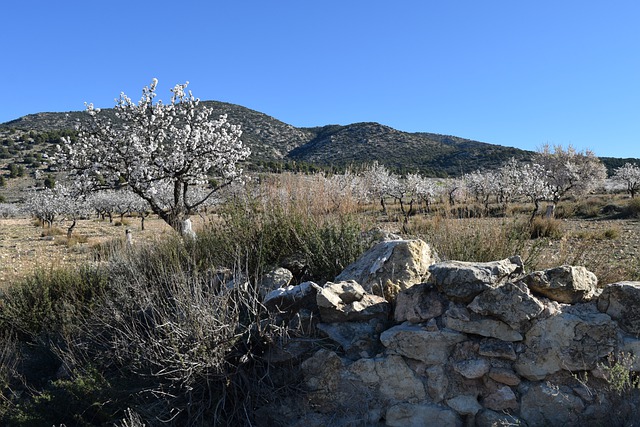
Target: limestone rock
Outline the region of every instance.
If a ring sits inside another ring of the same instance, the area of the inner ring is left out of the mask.
[[[443,365],[438,364],[428,368],[425,372],[428,378],[427,385],[428,394],[435,403],[438,403],[442,401],[446,395],[449,383],[449,381],[444,370]]]
[[[316,303],[316,293],[320,289],[318,285],[312,282],[305,282],[298,285],[285,287],[276,289],[268,293],[265,297],[263,303],[271,312],[277,311],[292,312],[305,308],[315,309]]]
[[[580,425],[580,415],[584,409],[584,404],[580,398],[562,388],[547,382],[542,382],[532,386],[522,397],[521,401],[520,416],[531,426],[541,426],[546,425],[555,426]]]
[[[358,322],[367,321],[376,318],[386,320],[390,309],[390,305],[384,298],[367,293],[355,280],[335,283],[329,282],[317,292],[316,300],[322,321],[326,323],[345,322]]]
[[[522,278],[522,281],[530,288],[532,292],[545,296],[552,300],[563,303],[572,304],[590,301],[598,297],[599,291],[597,285],[597,277],[591,272],[584,267],[564,265],[559,267],[553,268],[547,270],[534,272]]]
[[[481,341],[479,346],[479,350],[478,352],[481,356],[492,357],[514,361],[517,359],[513,344],[510,342],[503,341],[498,339],[486,338]]]
[[[313,404],[318,412],[331,412],[336,410],[339,406],[340,400],[346,398],[346,394],[340,390],[340,385],[342,381],[342,374],[344,370],[344,364],[341,358],[335,353],[327,350],[322,349],[317,351],[314,355],[303,362],[301,366],[304,373],[304,386],[309,395],[309,399]]]
[[[544,305],[536,298],[531,293],[525,284],[521,282],[519,283],[506,283],[494,289],[487,290],[477,296],[468,307],[470,309],[476,313],[480,314],[493,316],[501,320],[514,329],[523,332],[530,321],[540,315],[544,309]]]
[[[506,368],[492,367],[488,374],[489,378],[497,382],[511,386],[517,386],[521,381],[519,376],[515,372],[510,369]],[[495,409],[494,407],[490,409]]]
[[[421,283],[399,293],[396,298],[394,313],[394,320],[399,323],[406,321],[413,323],[421,323],[442,315],[446,307],[447,301],[436,291],[434,284]]]
[[[600,313],[596,310],[594,304],[579,304],[572,306],[567,306],[564,311],[554,316],[539,321],[527,332],[524,344],[526,350],[520,355],[514,366],[517,373],[531,380],[542,380],[548,375],[564,369],[572,371],[593,369],[601,358],[614,351],[617,347],[617,330],[616,325],[608,315]]]
[[[456,362],[453,365],[454,370],[458,373],[464,377],[468,379],[477,379],[482,377],[489,372],[491,366],[487,360],[483,359],[469,359]]]
[[[421,326],[404,323],[404,324],[393,327],[385,331],[379,336],[382,343],[390,352],[421,361],[429,365],[440,364],[448,358],[455,345],[467,339],[465,335],[454,331],[448,330],[429,331],[422,328]]]
[[[385,320],[375,319],[364,322],[319,323],[316,328],[323,332],[333,341],[342,347],[347,357],[354,360],[363,357],[371,357],[375,355],[381,346],[379,342],[379,334],[384,330]]]
[[[456,331],[488,337],[496,338],[505,341],[520,341],[524,338],[520,333],[516,331],[504,322],[480,316],[474,313],[470,313],[465,309],[461,309],[456,307],[448,310],[443,318],[444,325],[448,328]]]
[[[356,383],[362,383],[367,386],[373,392],[373,396],[378,400],[384,402],[391,402],[395,403],[401,401],[414,400],[418,401],[423,400],[427,397],[426,391],[423,382],[407,364],[401,356],[395,355],[391,355],[383,358],[360,359],[351,364],[348,369],[349,376],[346,380],[355,380]]]
[[[476,396],[466,395],[460,395],[446,401],[447,405],[461,415],[471,415],[475,416],[481,409],[482,411],[482,406],[479,404]]]
[[[496,391],[485,397],[482,403],[484,407],[496,411],[517,410],[519,405],[516,395],[510,387],[506,386],[502,386]]]
[[[342,281],[353,280],[361,284],[367,292],[380,296],[388,296],[393,297],[400,291],[427,280],[428,274],[428,267],[438,260],[437,256],[429,245],[421,240],[391,240],[378,243],[366,252],[355,262],[347,267],[336,277],[335,281]]]
[[[263,276],[260,282],[259,291],[260,295],[264,301],[264,297],[272,291],[279,288],[285,288],[289,285],[293,278],[293,274],[287,269],[281,267],[267,273]]]
[[[479,294],[488,289],[494,288],[510,279],[516,278],[523,273],[523,263],[519,256],[493,262],[479,263],[456,261],[450,261],[434,264],[428,268],[431,274],[430,281],[436,285],[440,291],[455,301],[469,303]]]
[[[600,311],[607,314],[617,321],[621,328],[628,333],[636,336],[640,336],[640,282],[624,281],[607,285],[603,290],[597,301],[597,306]]]
[[[429,425],[447,427],[462,427],[463,424],[461,419],[453,410],[433,404],[428,403],[418,404],[401,403],[391,407],[387,410],[385,418],[387,426],[400,427],[422,427]]]

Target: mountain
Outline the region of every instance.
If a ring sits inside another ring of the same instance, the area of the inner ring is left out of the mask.
[[[396,171],[417,171],[430,176],[456,176],[479,169],[489,169],[498,167],[511,157],[524,160],[530,159],[533,152],[451,136],[423,132],[417,133],[403,132],[378,123],[356,123],[348,125],[332,125],[310,128],[297,128],[260,112],[238,105],[215,101],[203,101],[206,106],[213,108],[215,115],[227,114],[230,122],[240,124],[243,130],[242,140],[253,150],[250,162],[254,166],[270,164],[309,164],[321,167],[340,168],[376,161]],[[82,112],[44,113],[31,114],[0,125],[0,137],[11,131],[15,135],[26,132],[32,136],[41,133],[50,133],[44,140],[55,143],[57,132],[73,129],[74,125],[86,115]],[[103,109],[100,114],[113,115],[113,109]],[[618,164],[620,159],[607,159],[605,163]]]

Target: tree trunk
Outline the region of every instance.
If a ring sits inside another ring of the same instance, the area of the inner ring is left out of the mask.
[[[71,239],[72,233],[74,228],[75,228],[77,220],[74,218],[71,225],[68,227],[67,232],[67,239]]]

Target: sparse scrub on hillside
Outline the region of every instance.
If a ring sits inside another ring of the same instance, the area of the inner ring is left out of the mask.
[[[42,372],[51,381],[35,384],[26,379],[19,386],[21,398],[4,401],[2,420],[9,423],[88,425],[136,417],[152,425],[163,419],[167,425],[238,425],[255,423],[253,408],[278,398],[279,393],[287,390],[287,382],[275,384],[268,374],[269,366],[261,357],[269,342],[287,338],[287,328],[269,315],[259,302],[258,277],[292,257],[300,259],[306,268],[303,279],[330,280],[365,249],[361,237],[362,227],[350,216],[311,214],[318,206],[265,199],[239,196],[220,211],[220,215],[193,240],[174,237],[148,245],[103,244],[94,251],[104,262],[93,268],[42,272],[9,289],[2,299],[1,330],[18,332],[22,343],[36,343],[33,352],[49,355]],[[68,403],[70,419],[46,408],[63,401]],[[13,368],[7,372],[8,379],[19,383],[23,373]],[[6,397],[13,392],[5,385],[3,392]],[[293,374],[287,381],[296,381]]]

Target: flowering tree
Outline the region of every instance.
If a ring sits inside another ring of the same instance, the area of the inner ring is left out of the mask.
[[[563,196],[570,194],[582,195],[594,189],[596,185],[606,178],[606,168],[590,149],[580,153],[570,146],[566,150],[559,146],[554,146],[553,151],[549,145],[544,145],[534,158],[534,162],[540,165],[546,172],[545,178],[550,191],[550,198],[555,206]]]
[[[542,166],[536,163],[524,163],[518,171],[519,178],[517,180],[520,184],[518,191],[518,193],[524,196],[535,205],[530,218],[530,222],[532,222],[539,211],[540,202],[548,199],[551,192],[551,190],[546,179],[547,172]]]
[[[379,198],[383,213],[386,213],[385,197],[389,196],[393,190],[398,184],[398,178],[387,170],[385,166],[375,162],[365,169],[361,175],[371,197]]]
[[[75,227],[78,219],[85,217],[90,213],[91,205],[77,188],[70,186],[59,185],[54,189],[47,188],[40,190],[34,190],[27,199],[25,205],[25,209],[38,219],[42,221],[43,226],[46,222],[50,228],[55,218],[60,216],[72,222],[67,229],[67,237],[70,238]]]
[[[640,191],[640,168],[638,165],[631,163],[626,163],[625,165],[616,169],[614,173],[613,179],[626,185],[627,191],[630,194],[631,198],[634,198],[637,192]]]
[[[72,143],[70,138],[64,138],[57,157],[58,165],[68,171],[74,180],[95,189],[126,186],[148,203],[152,211],[175,229],[182,232],[182,223],[217,191],[242,176],[238,163],[248,157],[251,151],[240,141],[241,131],[239,127],[228,123],[226,115],[212,120],[213,110],[205,106],[186,89],[188,83],[176,85],[173,89],[170,104],[154,101],[156,96],[157,78],[143,90],[141,100],[136,104],[122,92],[117,100],[114,120],[103,114],[91,104],[87,104],[88,120],[80,124],[77,142]],[[216,184],[196,198],[191,197],[195,187],[205,187],[211,175],[215,180]],[[169,187],[172,195],[168,202],[159,198],[162,189]]]

